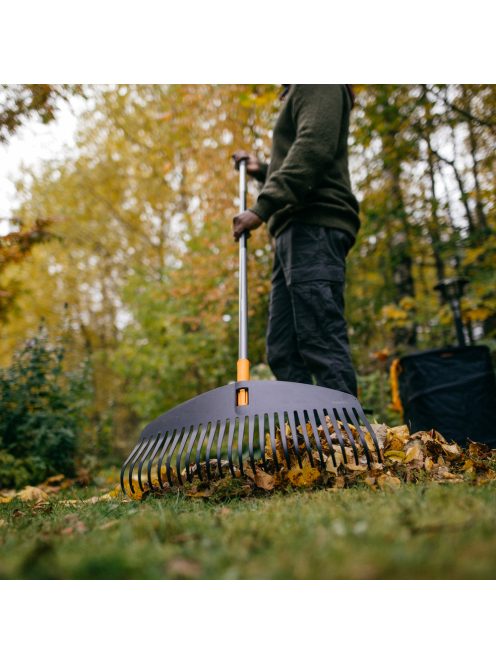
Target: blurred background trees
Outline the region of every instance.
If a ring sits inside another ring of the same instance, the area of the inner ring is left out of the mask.
[[[237,179],[230,158],[235,148],[246,148],[266,159],[270,155],[271,131],[278,109],[278,87],[270,85],[121,85],[84,88],[88,108],[80,119],[76,156],[48,163],[18,183],[19,206],[14,216],[22,221],[0,245],[0,365],[11,366],[13,355],[44,321],[48,335],[56,339],[64,328],[65,365],[68,373],[85,364],[91,397],[85,404],[85,437],[103,449],[127,449],[141,424],[179,402],[233,379],[237,348],[237,247],[231,239],[231,220],[236,211]],[[358,85],[350,141],[352,177],[362,210],[362,231],[349,259],[347,305],[351,339],[364,402],[379,418],[395,419],[389,408],[388,364],[401,353],[455,342],[450,307],[432,290],[439,278],[465,274],[471,279],[462,311],[473,339],[495,346],[496,313],[494,152],[496,132],[496,85],[423,85]],[[250,357],[259,376],[267,376],[264,343],[272,258],[271,242],[263,228],[250,239]],[[49,121],[53,114],[51,96],[83,93],[65,86],[46,86],[57,90],[31,93],[42,105],[34,109],[27,91],[12,90],[10,107],[0,109],[1,135],[5,141],[30,111]],[[258,185],[252,184],[251,195],[256,196]]]

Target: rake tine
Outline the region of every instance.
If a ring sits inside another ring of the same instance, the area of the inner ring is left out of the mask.
[[[291,463],[288,448],[286,437],[284,413],[278,412],[277,414],[281,435],[281,439],[285,458],[288,470],[291,468]]]
[[[367,465],[370,470],[371,464],[371,458],[369,450],[363,432],[357,419],[355,416],[355,413],[343,407],[343,409],[348,418],[352,423],[355,427],[357,431],[364,450],[367,461]]]
[[[325,419],[325,415],[323,411],[317,411],[317,415],[322,426],[327,443],[329,447],[331,459],[335,468],[337,468],[337,466],[331,439],[329,433],[327,425]]]
[[[150,451],[159,438],[162,436],[160,432],[154,437],[152,436],[149,441],[149,443],[144,453],[141,458],[138,468],[138,483],[141,491],[144,491],[142,480],[142,468],[145,461],[148,456]],[[151,489],[151,485],[149,488]]]
[[[268,417],[269,423],[269,433],[270,439],[276,471],[280,471],[280,466],[278,462],[277,455],[276,445],[275,441],[274,420],[273,416],[269,415]]]
[[[193,426],[185,427],[184,433],[181,438],[178,451],[176,455],[176,474],[178,482],[181,486],[183,484],[181,476],[181,471],[180,464],[182,453],[188,439],[189,439]],[[170,471],[170,467],[172,458],[174,451],[174,447],[170,452],[168,456],[166,464],[166,469],[168,465],[168,471]],[[169,472],[168,475],[169,478]]]
[[[206,467],[207,477],[209,481],[211,480],[210,465],[210,455],[211,449],[217,428],[218,424],[220,427],[220,423],[218,421],[214,424],[212,423],[207,444],[206,455]]]
[[[253,472],[256,472],[255,466],[254,451],[253,447],[254,433],[254,416],[250,416],[248,420],[248,436],[249,452],[250,464]]]
[[[354,458],[357,465],[359,464],[358,453],[356,446],[355,441],[346,418],[347,417],[345,411],[336,409],[339,419],[342,423],[344,427],[350,441],[353,451]]]
[[[348,463],[347,455],[346,454],[344,440],[335,415],[333,409],[328,409],[330,410],[325,409],[330,419],[337,437],[341,450],[343,457],[344,464]]]
[[[314,467],[314,462],[310,443],[306,426],[306,422],[304,416],[304,414],[299,411],[296,411],[302,430],[302,432],[307,450],[311,466]]]
[[[352,408],[353,411],[359,422],[363,420],[365,427],[370,435],[374,443],[374,446],[378,455],[378,462],[381,463],[382,461],[382,457],[380,449],[376,435],[361,408]]]
[[[222,422],[219,429],[219,433],[217,441],[217,449],[216,453],[217,465],[219,473],[219,477],[223,479],[223,475],[221,463],[221,450],[225,433],[227,422]]]
[[[243,462],[243,441],[246,417],[242,417],[239,419],[238,434],[238,459],[240,471],[242,475],[244,475]]]
[[[198,431],[200,425],[196,425],[191,433],[191,428],[190,430],[189,441],[185,461],[185,465],[187,480],[190,481],[190,475],[188,466],[191,450],[197,435]],[[182,484],[181,471],[180,467],[182,454],[188,440],[189,439],[185,439],[180,449],[176,458],[176,471],[179,479],[179,483]]]
[[[264,471],[267,471],[267,467],[265,453],[265,439],[264,422],[265,416],[263,413],[262,416],[258,415],[259,444],[260,446],[262,461]]]
[[[127,458],[123,465],[121,469],[120,478],[121,487],[123,492],[126,493],[124,483],[124,478],[125,472],[127,465],[141,446],[144,440],[139,440]]]
[[[229,422],[228,440],[227,447],[228,458],[229,466],[232,477],[235,477],[235,473],[232,458],[232,445],[234,436],[234,432],[236,424],[232,419]]]
[[[140,448],[129,465],[128,477],[128,481],[132,494],[136,493],[135,492],[132,477],[132,475],[134,468],[136,462],[144,448],[148,445],[149,440],[148,438],[143,440]]]
[[[163,483],[161,477],[161,468],[163,460],[167,451],[166,469],[167,477],[170,486],[172,482],[170,471],[170,461],[173,453],[181,436],[185,433],[186,429],[185,428],[181,428],[177,430],[175,435],[168,447],[163,450],[160,455],[157,470],[158,477],[161,488],[164,489]]]
[[[199,479],[202,480],[202,476],[200,464],[201,454],[201,450],[207,433],[208,427],[210,423],[207,423],[203,430],[201,434],[198,442],[196,451],[195,462]]]
[[[163,443],[166,450],[175,430],[170,431],[172,432],[165,432],[163,438],[159,439],[151,456],[148,462],[147,471],[148,482],[150,487],[153,487],[152,479],[151,475],[152,465],[155,458],[161,447]]]
[[[321,469],[325,469],[325,460],[324,460],[322,447],[314,415],[313,411],[307,411],[308,418],[310,422],[315,440],[320,460]]]
[[[292,436],[293,440],[293,448],[295,452],[300,469],[302,467],[302,461],[300,452],[299,447],[298,438],[294,416],[292,412],[288,411],[287,414]]]

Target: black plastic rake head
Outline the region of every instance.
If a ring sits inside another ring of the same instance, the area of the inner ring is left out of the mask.
[[[123,465],[121,472],[121,484],[123,491],[163,489],[168,485],[190,481],[196,476],[204,481],[223,476],[224,470],[228,468],[232,476],[243,475],[248,464],[256,473],[256,463],[260,460],[265,468],[268,454],[276,470],[280,469],[275,440],[281,443],[284,463],[289,469],[296,461],[301,468],[304,457],[323,468],[330,457],[334,466],[338,465],[334,450],[339,448],[345,462],[359,463],[359,454],[365,454],[369,467],[373,461],[370,449],[371,443],[380,461],[380,451],[376,437],[357,399],[349,394],[317,386],[278,381],[241,381],[218,388],[196,397],[170,410],[149,424],[143,431],[137,444]],[[248,404],[239,407],[239,390],[247,390]],[[304,439],[301,445],[290,442]],[[270,440],[270,450],[265,449]]]

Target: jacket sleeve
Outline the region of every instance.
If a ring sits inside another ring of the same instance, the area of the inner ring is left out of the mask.
[[[318,183],[323,172],[335,156],[339,140],[343,107],[343,90],[341,85],[296,85],[291,101],[293,118],[296,128],[296,137],[280,168],[271,174],[258,197],[256,204],[250,209],[266,222],[276,212],[286,206],[300,204]]]

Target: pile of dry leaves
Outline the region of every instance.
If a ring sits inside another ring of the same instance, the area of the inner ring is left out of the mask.
[[[297,440],[294,442],[289,425],[285,430],[289,467],[285,453],[280,430],[276,432],[274,447],[267,436],[264,461],[258,460],[253,468],[248,463],[244,468],[244,476],[237,470],[233,479],[228,468],[220,475],[213,462],[210,467],[212,478],[209,482],[200,480],[195,472],[193,482],[176,482],[170,487],[163,472],[163,489],[156,481],[151,488],[147,483],[143,484],[143,491],[139,488],[138,479],[133,477],[133,493],[125,483],[128,499],[140,500],[151,494],[159,495],[164,493],[182,491],[188,496],[221,501],[225,499],[275,491],[291,487],[311,489],[321,486],[334,491],[361,484],[369,486],[373,490],[399,487],[403,483],[435,482],[440,483],[468,482],[482,484],[496,480],[496,451],[483,444],[470,441],[466,449],[462,449],[456,442],[448,442],[437,430],[423,431],[411,434],[406,425],[390,428],[385,425],[372,425],[379,445],[379,455],[368,432],[362,430],[362,437],[354,426],[338,424],[339,432],[335,431],[332,422],[327,418],[327,435],[322,426],[318,427],[319,446],[314,436],[311,425],[307,425],[307,440],[311,448],[309,452],[301,426],[297,430]],[[68,480],[62,476],[54,476],[38,487],[26,487],[21,491],[0,492],[0,502],[9,502],[15,498],[42,506],[56,493],[77,483],[82,484],[81,479]],[[84,500],[61,500],[62,504],[94,503],[123,497],[119,485],[110,491]],[[207,477],[203,463],[202,476]]]
[[[380,458],[369,433],[363,430],[362,435],[367,446],[365,450],[358,432],[351,424],[345,427],[339,422],[340,432],[336,432],[331,421],[327,418],[328,437],[322,426],[318,427],[320,454],[311,426],[307,424],[307,435],[312,451],[309,455],[301,427],[298,427],[297,451],[288,425],[285,434],[290,463],[288,468],[280,431],[276,432],[275,449],[267,436],[265,451],[265,463],[257,460],[254,471],[249,464],[244,467],[244,477],[238,470],[236,479],[232,480],[227,467],[223,478],[219,477],[213,464],[213,481],[208,482],[195,479],[192,483],[186,482],[178,489],[193,497],[221,499],[225,496],[248,495],[258,492],[268,492],[289,487],[307,488],[324,487],[336,491],[360,484],[367,485],[373,489],[395,488],[404,483],[435,482],[440,483],[454,483],[467,481],[479,484],[496,480],[496,451],[483,444],[470,441],[467,448],[463,450],[456,442],[449,442],[437,431],[423,431],[411,434],[405,425],[392,428],[382,425],[372,425],[379,444]],[[163,476],[165,489],[160,488],[157,482],[152,488],[145,484],[143,493],[138,487],[137,478],[133,483],[134,493],[128,492],[133,499],[141,499],[150,493],[161,493],[178,490],[177,482],[170,488]]]

